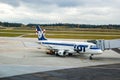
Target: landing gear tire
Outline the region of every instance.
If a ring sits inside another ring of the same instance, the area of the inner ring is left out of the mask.
[[[71,56],[74,55],[70,53],[67,55]]]
[[[91,61],[93,58],[93,54],[91,54],[89,58]]]
[[[58,52],[55,52],[55,56],[59,56]]]
[[[65,57],[66,56],[66,52],[64,52],[62,57]]]
[[[55,55],[55,56],[59,56],[57,52]]]

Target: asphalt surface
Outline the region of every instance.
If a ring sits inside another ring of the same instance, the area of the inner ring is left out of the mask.
[[[70,79],[73,80],[78,80],[82,78],[84,80],[90,79],[93,80],[97,78],[97,76],[101,76],[105,77],[103,80],[107,80],[106,79],[106,77],[110,80],[109,77],[114,80],[119,80],[119,77],[115,78],[118,74],[119,69],[120,59],[120,54],[118,54],[120,50],[119,49],[112,51],[114,50],[107,50],[102,53],[104,54],[93,56],[93,60],[89,60],[89,55],[76,55],[69,57],[70,56],[62,57],[57,57],[54,55],[49,55],[45,53],[46,49],[42,46],[36,43],[37,41],[37,39],[29,38],[24,38],[6,37],[0,37],[0,80],[29,80],[62,80]],[[108,68],[107,66],[104,67],[103,65],[108,65],[110,64],[117,64],[115,65],[109,65],[112,67]],[[83,40],[73,40],[73,39],[69,41],[85,41]],[[87,67],[89,66],[97,66],[97,67]],[[98,68],[97,64],[98,65],[102,65],[102,67],[100,66]],[[89,76],[93,76],[91,77],[89,79]],[[110,77],[114,76],[113,77],[113,78]],[[60,40],[59,38],[58,40]],[[62,38],[61,40],[63,40]],[[101,77],[100,78],[101,80]],[[91,79],[92,78],[94,79]]]
[[[103,65],[99,66],[87,67],[78,68],[66,69],[51,71],[37,73],[29,74],[22,75],[10,77],[5,78],[1,78],[0,80],[120,80],[120,64],[113,64],[109,65]]]
[[[120,54],[120,49],[117,48],[115,48],[113,49],[112,50]]]

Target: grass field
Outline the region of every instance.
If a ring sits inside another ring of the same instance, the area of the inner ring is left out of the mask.
[[[82,30],[84,29],[76,31],[76,29],[73,29],[73,31],[69,30],[68,31],[67,29],[63,31],[59,30],[61,31],[53,30],[47,30],[46,33],[46,37],[49,38],[57,38],[72,39],[115,39],[120,38],[120,30],[108,30],[90,29],[90,30],[88,29],[84,30],[86,29]],[[37,38],[37,35],[35,35],[35,30],[31,29],[32,30],[28,29],[30,30],[24,29],[9,29],[11,30],[7,29],[0,29],[0,36],[5,37],[18,37],[22,35],[22,37],[26,37]]]
[[[17,34],[9,33],[0,33],[0,37],[17,37],[23,35],[22,33],[15,33]]]
[[[81,35],[83,36],[79,35],[65,35],[67,36],[63,35],[46,35],[47,38],[59,38],[63,39],[61,38],[66,39],[116,39],[120,38],[119,34],[117,37],[117,35],[115,36],[109,36],[111,35],[107,36],[102,36],[96,35],[92,36],[92,35],[87,36]],[[37,38],[37,35],[27,35],[23,37],[28,37]]]

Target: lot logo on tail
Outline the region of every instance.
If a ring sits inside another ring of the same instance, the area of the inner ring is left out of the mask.
[[[43,32],[41,28],[39,27],[41,26],[36,26],[38,36],[38,40],[47,40],[45,37]]]

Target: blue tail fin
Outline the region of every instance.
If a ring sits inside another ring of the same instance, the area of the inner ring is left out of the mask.
[[[38,40],[47,40],[45,37],[43,32],[39,25],[38,26],[37,24],[36,29],[38,36]]]

